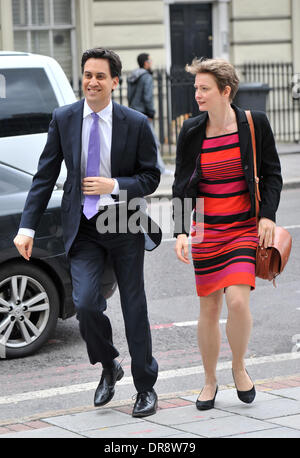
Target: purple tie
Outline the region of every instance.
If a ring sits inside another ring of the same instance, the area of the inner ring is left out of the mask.
[[[92,113],[93,121],[90,131],[88,150],[87,164],[86,171],[86,177],[90,177],[99,176],[100,162],[100,146],[99,123],[99,118],[98,113]],[[97,203],[99,199],[100,195],[86,195],[84,202],[83,212],[87,219],[91,219],[97,212]]]

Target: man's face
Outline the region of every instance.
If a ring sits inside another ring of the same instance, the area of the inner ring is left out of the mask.
[[[150,56],[147,57],[149,58],[145,61],[144,66],[144,68],[147,70],[151,70],[152,66],[152,60]]]
[[[111,76],[109,62],[107,59],[97,58],[91,58],[86,61],[84,68],[82,86],[84,95],[88,104],[93,110],[98,112],[104,108],[109,104],[111,97],[111,92],[118,86],[119,78],[117,77],[112,78]]]

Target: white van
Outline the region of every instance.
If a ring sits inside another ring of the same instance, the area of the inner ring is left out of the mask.
[[[0,161],[34,174],[37,169],[38,161],[46,142],[48,128],[53,110],[57,107],[76,102],[76,97],[68,80],[60,65],[51,57],[26,53],[2,51],[0,55]],[[63,166],[59,181],[65,176],[65,170]]]

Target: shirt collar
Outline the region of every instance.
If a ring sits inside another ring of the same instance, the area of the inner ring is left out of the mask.
[[[112,100],[110,100],[110,102],[104,109],[97,113],[99,117],[105,121],[108,121],[112,114]],[[85,98],[84,103],[83,117],[84,119],[92,113],[93,113],[93,111],[89,106]]]

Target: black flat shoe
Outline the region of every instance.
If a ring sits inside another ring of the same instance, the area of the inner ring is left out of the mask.
[[[112,368],[103,368],[103,369],[100,381],[95,393],[94,400],[94,405],[97,407],[102,406],[108,403],[113,397],[115,393],[115,385],[117,381],[121,380],[124,374],[124,372],[120,364],[115,360],[113,360]]]
[[[256,394],[256,392],[254,384],[250,390],[242,391],[238,390],[236,384],[234,376],[233,368],[232,371],[233,378],[237,392],[238,397],[242,402],[250,404],[251,403],[254,401]],[[248,375],[251,381],[252,381],[247,371],[246,369],[246,372]]]
[[[153,388],[152,390],[138,393],[137,396],[133,410],[132,415],[134,417],[143,417],[152,415],[156,413],[157,409],[158,402],[158,398],[156,393]]]
[[[218,389],[218,385],[217,384],[215,394],[213,399],[209,400],[201,401],[198,399],[196,401],[196,406],[198,410],[208,410],[214,408],[215,400],[217,393]],[[200,396],[202,391],[201,391],[199,396]]]

